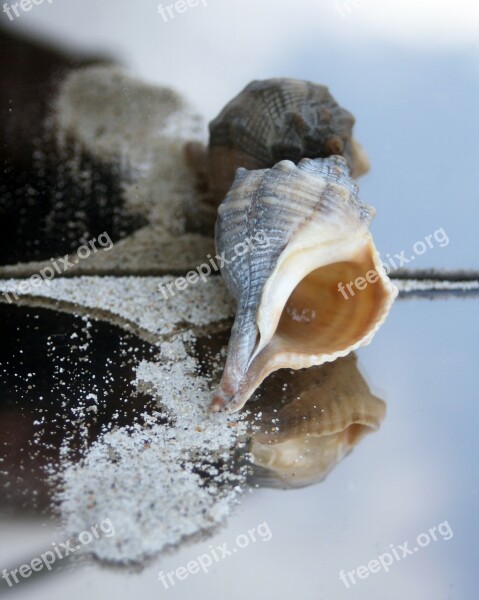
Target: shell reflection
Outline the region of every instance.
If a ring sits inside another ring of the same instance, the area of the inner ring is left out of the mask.
[[[250,447],[253,465],[253,483],[268,487],[291,488],[306,486],[322,481],[326,476],[367,434],[377,430],[384,418],[386,409],[385,402],[373,395],[358,369],[356,354],[351,354],[332,363],[300,371],[281,370],[275,373],[266,381],[256,395],[261,397],[261,403],[251,403],[252,432]]]

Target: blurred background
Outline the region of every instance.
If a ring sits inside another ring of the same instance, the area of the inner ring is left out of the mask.
[[[362,198],[379,209],[373,228],[377,245],[383,254],[399,252],[443,226],[455,250],[433,250],[422,257],[415,267],[478,267],[476,224],[479,216],[477,194],[479,174],[476,165],[478,129],[479,12],[473,0],[405,1],[391,5],[378,0],[275,1],[207,2],[165,18],[158,12],[159,2],[116,0],[85,1],[61,0],[45,1],[11,21],[2,13],[3,28],[28,33],[60,46],[82,53],[111,56],[129,68],[134,75],[149,82],[171,86],[181,92],[208,122],[252,79],[290,77],[326,84],[337,101],[357,116],[356,135],[369,155],[373,169],[361,182]]]

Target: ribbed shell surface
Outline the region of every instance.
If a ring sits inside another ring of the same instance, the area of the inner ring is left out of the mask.
[[[338,105],[325,86],[305,81],[289,79],[271,79],[262,81],[253,81],[221,111],[217,118],[210,123],[210,148],[217,146],[233,149],[254,158],[257,168],[271,167],[281,160],[290,160],[296,163],[302,158],[307,157],[312,158],[325,157],[335,154],[344,156],[352,169],[352,129],[355,121],[352,114]]]
[[[358,199],[358,188],[349,175],[347,163],[342,157],[335,156],[325,159],[303,159],[297,166],[290,161],[282,161],[269,170],[248,171],[244,169],[238,169],[234,184],[219,208],[216,226],[216,245],[219,253],[224,253],[226,260],[222,274],[231,293],[240,303],[242,308],[258,308],[263,287],[274,269],[280,255],[296,232],[313,220],[340,228],[352,218],[370,224],[371,210]],[[251,242],[250,249],[240,256],[236,249],[238,244],[244,244],[247,240]],[[268,241],[260,245],[255,236]]]

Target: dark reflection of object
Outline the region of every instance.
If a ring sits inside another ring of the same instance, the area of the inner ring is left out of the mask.
[[[467,270],[457,269],[453,270],[437,269],[416,269],[412,270],[401,270],[395,271],[392,278],[394,282],[399,289],[399,298],[414,299],[420,298],[425,299],[436,300],[453,296],[462,297],[473,297],[479,295],[479,271],[475,270]]]
[[[384,417],[386,405],[383,401],[372,395],[357,367],[357,358],[353,353],[346,357],[321,366],[299,371],[282,370],[273,374],[265,381],[257,395],[258,401],[251,405],[252,412],[251,420],[254,425],[250,448],[253,458],[253,481],[262,486],[288,488],[305,486],[321,481],[358,443],[365,435],[378,429]]]
[[[60,445],[66,441],[75,459],[95,440],[102,430],[142,422],[139,416],[143,411],[151,412],[148,398],[133,395],[134,368],[142,358],[151,358],[156,349],[110,324],[47,310],[0,305],[0,321],[2,325],[2,343],[0,347],[0,502],[1,510],[28,509],[40,510],[48,507],[51,491],[48,486],[45,468],[58,465]]]
[[[249,450],[253,459],[251,482],[262,486],[286,488],[301,487],[319,482],[368,434],[378,429],[385,415],[386,405],[382,400],[372,395],[367,384],[357,368],[357,356],[353,352],[346,357],[324,365],[296,371],[284,369],[271,374],[261,385],[246,407],[251,427]],[[201,374],[210,373],[214,384],[221,375],[222,360],[218,360],[219,353],[227,348],[230,327],[226,323],[223,330],[197,339],[193,352],[199,359]]]
[[[33,41],[12,35],[0,29],[0,50],[9,59],[0,63],[0,167],[2,174],[0,184],[0,265],[46,259],[73,251],[80,245],[106,230],[114,242],[144,224],[142,220],[125,210],[121,194],[122,186],[118,166],[98,161],[76,147],[76,141],[71,139],[63,150],[58,149],[55,139],[55,132],[45,125],[60,83],[71,69],[100,61],[78,57],[72,57]]]
[[[48,113],[55,92],[60,82],[70,69],[98,62],[99,59],[68,55],[44,44],[24,36],[0,28],[0,47],[3,56],[9,59],[0,63],[0,134],[2,141],[0,148],[0,159],[13,165],[28,168],[32,166],[36,140],[43,134],[43,121]]]

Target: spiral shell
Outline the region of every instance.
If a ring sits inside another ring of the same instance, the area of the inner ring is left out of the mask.
[[[297,164],[285,159],[270,169],[253,171],[238,169],[234,184],[219,208],[216,229],[216,249],[225,258],[221,273],[238,306],[228,347],[227,361],[219,388],[213,398],[212,409],[239,410],[268,374],[280,368],[299,369],[332,361],[369,342],[386,317],[397,291],[385,274],[368,229],[374,210],[359,200],[357,186],[350,177],[347,161],[338,155],[324,159],[303,159]],[[346,299],[340,292],[340,282],[349,282],[371,271],[377,272],[377,281]]]
[[[288,488],[305,486],[322,481],[331,470],[368,434],[377,430],[385,417],[386,405],[382,400],[371,394],[368,386],[358,370],[356,354],[351,354],[332,363],[302,371],[293,372],[286,370],[276,372],[262,387],[259,414],[252,403],[252,415],[253,431],[249,450],[252,457],[254,482],[263,486]]]
[[[325,86],[292,79],[271,79],[262,81],[253,81],[237,96],[233,99],[209,125],[210,136],[208,164],[210,191],[217,204],[224,198],[234,180],[236,169],[241,167],[253,170],[273,167],[279,161],[287,159],[296,163],[303,158],[317,158],[340,154],[347,160],[353,176],[357,177],[369,169],[367,158],[359,144],[352,139],[352,131],[355,119],[352,114],[338,105]]]

